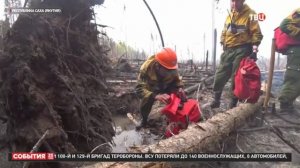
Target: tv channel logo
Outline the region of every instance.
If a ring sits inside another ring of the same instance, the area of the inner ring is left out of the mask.
[[[266,15],[263,13],[260,13],[256,14],[250,14],[249,16],[251,21],[264,21],[266,19]]]

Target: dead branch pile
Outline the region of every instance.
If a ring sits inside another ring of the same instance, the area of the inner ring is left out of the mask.
[[[91,6],[98,2],[100,5],[104,1],[80,0],[46,0],[36,3],[34,7],[60,8],[62,13],[46,14],[28,13],[20,15],[4,39],[4,52],[0,59],[0,68],[2,81],[0,87],[0,96],[1,106],[4,110],[8,118],[7,139],[13,151],[29,151],[48,129],[50,133],[38,151],[69,152],[89,152],[96,146],[111,141],[114,131],[111,122],[111,114],[103,100],[106,95],[105,72],[109,70],[109,64],[107,56],[108,50],[105,46],[99,46],[97,37],[98,33],[96,26],[90,22],[93,17]],[[100,148],[101,152],[106,152],[108,149]]]

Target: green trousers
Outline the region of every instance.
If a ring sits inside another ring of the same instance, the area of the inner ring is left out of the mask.
[[[300,46],[295,46],[289,48],[286,54],[287,56],[287,61],[286,70],[284,78],[283,86],[279,97],[279,101],[282,103],[293,103],[295,99],[299,96],[300,96]]]
[[[178,89],[175,83],[171,83],[166,89],[159,90],[155,90],[153,95],[149,97],[144,97],[141,99],[140,106],[140,110],[142,117],[142,122],[146,123],[148,119],[148,117],[151,111],[153,105],[155,101],[155,99],[154,95],[166,93],[167,94],[169,94],[177,91]]]
[[[242,47],[231,48],[224,50],[224,51],[221,56],[220,64],[219,65],[216,71],[214,80],[213,89],[214,92],[222,92],[224,87],[228,81],[230,78],[231,80],[231,86],[230,97],[234,97],[233,91],[234,89],[234,76],[239,66],[241,60],[245,57],[250,55],[251,51],[251,47],[249,46],[244,46]]]
[[[154,97],[150,97],[152,98],[143,98],[141,101],[140,107],[140,111],[142,116],[142,121],[143,123],[147,123],[147,121],[149,114],[151,111],[153,105],[155,101]]]

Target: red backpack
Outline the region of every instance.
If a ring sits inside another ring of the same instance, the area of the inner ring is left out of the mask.
[[[193,99],[189,99],[185,102],[181,102],[181,99],[175,94],[173,93],[170,95],[171,99],[170,103],[164,107],[161,111],[161,113],[166,115],[168,120],[169,128],[166,130],[165,135],[167,137],[171,137],[174,133],[174,135],[179,134],[180,129],[186,129],[189,123],[192,122],[197,122],[199,121],[201,116],[201,112],[199,106],[198,101]]]
[[[261,81],[261,77],[260,70],[255,61],[249,58],[243,58],[235,75],[234,81],[235,83],[234,94],[239,100],[243,100],[250,103],[256,103],[260,95]]]
[[[300,46],[300,41],[295,39],[291,37],[285,33],[278,27],[274,30],[275,46],[275,48],[277,52],[281,53],[285,53],[287,49],[290,45],[295,45],[299,44]]]

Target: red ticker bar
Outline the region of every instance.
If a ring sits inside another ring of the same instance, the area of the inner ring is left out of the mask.
[[[45,161],[54,160],[55,154],[53,153],[30,153],[18,152],[14,152],[16,153],[11,153],[9,156],[9,160],[12,161]]]
[[[132,162],[143,161],[147,162],[154,161],[159,161],[157,162],[166,161],[252,161],[275,162],[289,162],[293,159],[291,153],[95,153],[89,154],[77,153],[73,154],[59,153],[12,153],[8,156],[10,161],[99,161],[103,162],[122,161]]]

